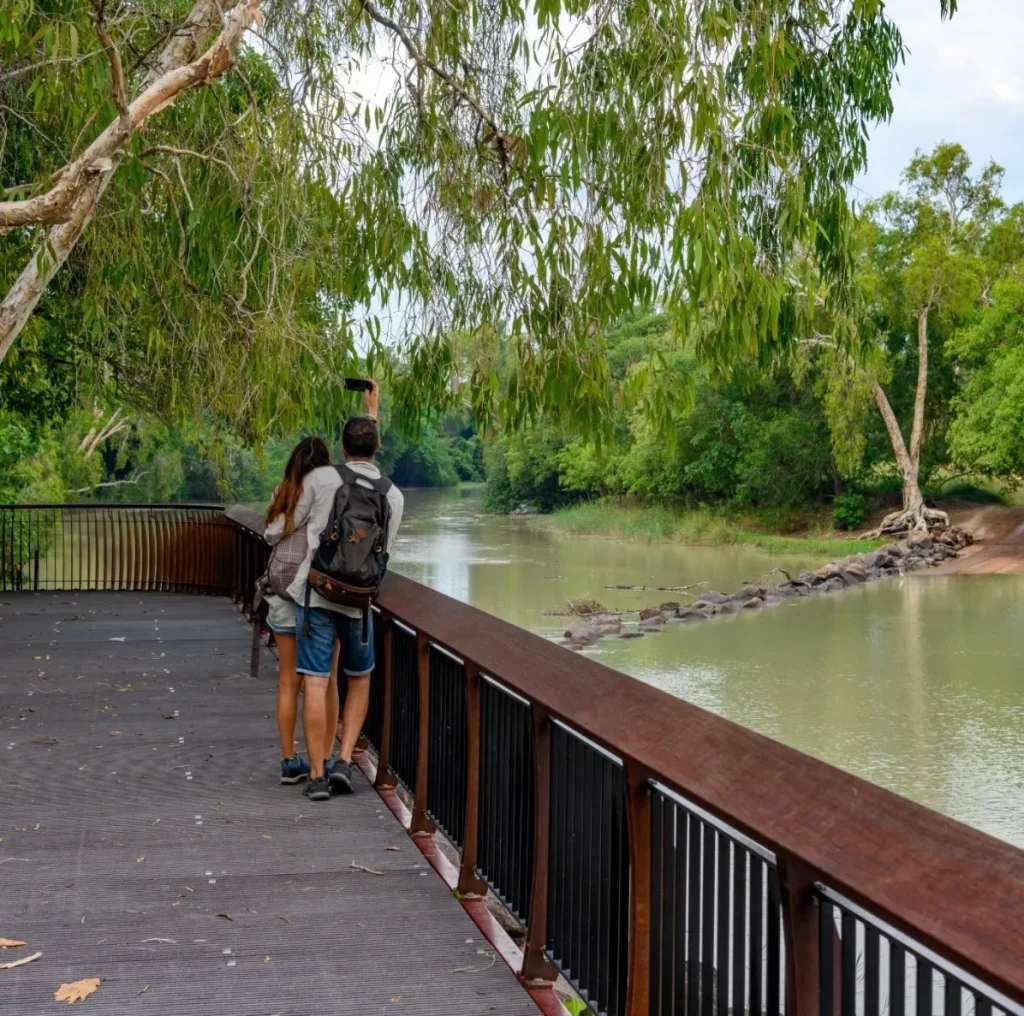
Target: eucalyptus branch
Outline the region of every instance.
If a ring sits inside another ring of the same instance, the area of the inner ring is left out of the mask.
[[[396,35],[403,45],[410,57],[417,65],[430,71],[463,99],[474,111],[480,120],[490,128],[492,133],[484,141],[496,140],[503,163],[507,162],[509,144],[513,139],[502,130],[494,116],[484,108],[480,101],[458,82],[451,73],[423,54],[410,35],[402,26],[382,12],[371,0],[360,0],[360,4],[370,18]]]
[[[138,158],[143,159],[156,154],[165,154],[177,157],[192,157],[207,163],[217,165],[225,169],[235,182],[238,182],[238,177],[233,167],[225,160],[213,155],[192,150],[163,145],[156,145],[148,148],[139,154]]]
[[[192,62],[169,70],[154,81],[127,108],[127,115],[110,124],[78,158],[66,166],[56,185],[43,195],[17,201],[0,202],[0,231],[28,225],[63,223],[69,221],[77,197],[90,178],[113,169],[114,160],[132,133],[142,127],[150,117],[172,104],[182,92],[203,85],[220,76],[233,64],[243,33],[257,17],[259,0],[239,0],[223,29],[208,50]]]
[[[122,122],[127,124],[130,118],[123,66],[120,53],[109,32],[106,21],[106,0],[92,0],[93,14],[97,36],[107,56],[110,65],[114,99]]]
[[[67,64],[72,64],[77,67],[89,61],[100,54],[103,50],[93,50],[88,53],[75,56],[52,58],[21,65],[16,67],[0,69],[0,84],[26,76],[47,68],[53,68]]]

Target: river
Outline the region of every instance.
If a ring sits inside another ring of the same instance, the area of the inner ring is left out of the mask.
[[[866,585],[846,592],[692,625],[667,625],[665,632],[634,640],[605,640],[588,652],[604,663],[1024,848],[1024,577],[915,577]],[[677,598],[674,594],[606,590],[612,584],[683,585],[703,581],[727,593],[779,566],[789,570],[824,563],[820,560],[770,556],[748,548],[701,548],[633,543],[560,534],[532,519],[484,516],[479,489],[407,490],[406,513],[394,553],[394,569],[445,593],[543,635],[557,638],[566,620],[549,614],[571,597],[592,596],[619,610]]]

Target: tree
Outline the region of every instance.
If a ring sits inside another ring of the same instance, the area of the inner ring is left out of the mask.
[[[950,343],[950,354],[961,373],[962,387],[955,401],[955,416],[950,428],[949,443],[953,458],[963,469],[1016,486],[1024,479],[1024,278],[1019,267],[1010,277],[995,284],[989,301],[969,325],[958,331]]]
[[[970,159],[959,144],[940,143],[929,155],[918,154],[905,170],[902,188],[867,206],[858,234],[858,273],[863,301],[856,324],[862,343],[862,363],[851,361],[832,335],[819,335],[809,343],[828,347],[822,364],[832,380],[826,382],[826,399],[838,455],[846,465],[858,460],[864,432],[854,422],[862,415],[862,397],[869,393],[883,420],[902,484],[902,508],[884,518],[878,533],[895,533],[949,524],[945,513],[926,506],[921,489],[922,450],[929,431],[928,402],[931,346],[937,330],[945,334],[980,302],[1012,258],[1019,255],[1019,241],[1010,225],[1018,213],[1008,216],[999,194],[1003,170],[992,162],[973,178]],[[909,415],[909,441],[884,383],[907,354],[912,354],[917,369]]]
[[[864,165],[868,125],[891,114],[889,87],[902,42],[878,0],[812,0],[795,6],[778,0],[613,3],[335,0],[323,3],[198,0],[189,11],[177,0],[130,5],[116,0],[53,0],[52,7],[21,3],[0,29],[4,130],[18,138],[0,165],[1,261],[22,260],[4,279],[0,356],[12,348],[47,286],[64,264],[96,295],[102,281],[131,299],[124,319],[102,298],[94,334],[113,334],[120,384],[160,406],[189,406],[190,383],[253,429],[338,404],[336,378],[358,334],[369,338],[374,368],[394,375],[388,349],[400,342],[408,372],[394,378],[397,398],[413,414],[450,393],[453,332],[503,329],[515,368],[500,398],[483,363],[474,370],[470,386],[476,417],[514,426],[546,412],[599,429],[613,406],[611,384],[602,367],[602,327],[636,303],[666,305],[683,330],[711,315],[701,352],[716,362],[784,346],[800,326],[789,263],[799,247],[842,298],[850,279],[845,188]],[[106,243],[71,261],[81,239],[101,229]],[[242,46],[243,31],[260,26],[251,51]]]

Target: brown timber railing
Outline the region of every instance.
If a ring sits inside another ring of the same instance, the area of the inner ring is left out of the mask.
[[[377,787],[402,783],[413,798],[411,833],[421,835],[440,827],[460,851],[459,894],[474,897],[490,887],[526,928],[523,980],[538,983],[565,974],[595,1012],[631,1016],[986,1016],[1024,1012],[1024,852],[398,575],[390,574],[377,610],[377,658],[365,735],[378,756]],[[223,515],[234,538],[217,541],[210,574],[229,575],[229,591],[246,609],[267,555],[256,514],[233,508]],[[189,555],[202,526],[187,526],[177,552]],[[18,550],[22,589],[28,559]]]

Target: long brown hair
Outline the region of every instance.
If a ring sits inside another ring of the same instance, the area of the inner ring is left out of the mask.
[[[325,442],[320,437],[307,437],[298,443],[293,450],[286,464],[283,481],[277,490],[266,514],[266,521],[268,525],[281,514],[285,515],[285,536],[294,530],[294,512],[302,492],[303,479],[312,469],[322,466],[330,465],[330,452]]]

